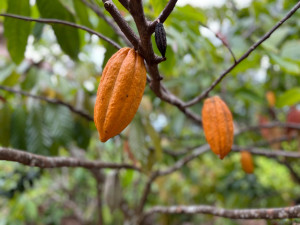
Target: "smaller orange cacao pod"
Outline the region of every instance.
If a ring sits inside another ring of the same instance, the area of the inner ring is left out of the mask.
[[[242,168],[245,172],[249,174],[254,172],[254,166],[252,157],[251,153],[250,153],[247,151],[241,151],[241,162]]]
[[[98,87],[97,96],[94,111],[94,121],[98,131],[100,140],[104,142],[120,133],[133,119],[137,111],[143,95],[146,83],[146,70],[143,58],[133,49],[129,48],[122,48],[109,59],[103,71],[99,86]]]
[[[211,148],[212,151],[216,154],[222,159],[231,151],[232,143],[233,145],[234,130],[232,114],[227,106],[220,97],[216,96],[208,98],[204,101],[204,105],[202,111],[202,117],[203,127],[206,139]]]
[[[266,98],[268,103],[270,107],[274,107],[276,102],[276,97],[273,91],[268,91],[266,94]]]

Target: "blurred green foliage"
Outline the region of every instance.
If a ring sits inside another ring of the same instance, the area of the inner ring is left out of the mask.
[[[144,174],[125,170],[119,171],[122,195],[131,208],[137,205],[149,173],[155,169],[162,169],[172,165],[182,156],[168,155],[166,151],[178,153],[206,143],[202,128],[186,118],[177,108],[161,101],[147,86],[141,106],[134,120],[123,133],[104,144],[100,143],[94,124],[72,112],[67,108],[5,91],[0,89],[0,145],[48,156],[72,156],[74,151],[84,151],[86,159],[133,163],[142,166]],[[214,34],[221,33],[238,59],[247,49],[281,19],[296,2],[289,0],[253,0],[247,7],[241,8],[232,1],[226,1],[222,7],[199,8],[189,5],[177,6],[165,23],[168,45],[166,56],[167,60],[158,66],[164,78],[163,83],[179,98],[189,100],[197,96],[234,62],[229,51]],[[102,69],[107,61],[116,50],[106,42],[86,33],[60,25],[42,25],[0,17],[0,23],[4,23],[5,35],[11,59],[4,54],[0,56],[0,84],[29,92],[35,95],[62,100],[92,115],[96,92]],[[208,151],[177,172],[158,179],[154,183],[146,208],[156,205],[192,204],[206,204],[228,208],[277,207],[293,205],[300,197],[299,185],[294,181],[286,167],[271,159],[255,156],[255,174],[247,175],[241,170],[239,153],[232,153],[222,161]],[[275,115],[269,113],[266,91],[274,91],[277,101],[274,111],[277,119],[284,122],[290,105],[297,105],[300,100],[299,86],[300,82],[300,21],[298,12],[238,66],[212,91],[211,95],[220,95],[227,103],[233,114],[236,128],[259,124],[259,116],[265,115],[271,122]],[[82,168],[41,170],[3,161],[0,164],[0,224],[61,224],[64,219],[76,216],[76,210],[82,213],[82,219],[88,224],[95,224],[98,218],[96,182],[91,172]],[[13,4],[13,0],[0,1],[0,11],[40,17],[63,19],[87,26],[107,36],[124,47],[124,43],[107,24],[79,0],[59,1],[38,0],[27,9],[30,0],[19,0],[22,4]],[[156,224],[182,224],[187,221],[193,224],[223,224],[227,225],[242,224],[238,221],[204,215],[156,215]],[[260,133],[251,131],[237,136],[234,142],[241,146],[249,146],[265,140]],[[147,18],[154,20],[168,1],[144,0],[144,8]],[[123,215],[119,208],[112,212],[104,200],[103,213],[104,224],[123,224]],[[283,142],[281,147],[290,151],[299,151],[298,141]],[[125,9],[116,0],[115,2],[128,22],[135,29],[134,21]],[[202,102],[190,108],[196,113],[201,114]],[[298,160],[290,160],[290,164],[300,173]],[[290,224],[292,220],[281,220],[275,224]],[[97,0],[100,9],[104,10],[102,1]],[[159,53],[152,38],[155,52]],[[285,136],[285,131],[281,129],[280,134]],[[107,176],[112,171],[104,170]],[[263,144],[267,148],[273,148],[267,144]]]

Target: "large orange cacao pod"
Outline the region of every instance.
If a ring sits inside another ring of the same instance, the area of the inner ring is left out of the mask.
[[[206,139],[210,146],[212,151],[216,154],[222,159],[231,151],[232,143],[233,145],[234,130],[232,114],[227,106],[220,97],[216,96],[208,98],[204,101],[204,105],[202,111],[202,117],[203,127]]]
[[[242,169],[247,173],[253,173],[254,169],[254,166],[252,157],[251,153],[250,153],[247,151],[241,151],[241,161]]]
[[[134,49],[128,48],[122,48],[109,59],[104,69],[98,88],[96,101],[94,111],[94,121],[98,131],[100,140],[104,142],[120,133],[132,120],[137,111],[143,95],[146,83],[146,70],[143,59]]]

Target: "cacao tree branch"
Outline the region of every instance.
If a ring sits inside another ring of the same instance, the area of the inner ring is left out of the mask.
[[[114,3],[110,0],[102,0],[104,4],[105,9],[109,12],[115,21],[118,25],[121,30],[125,35],[134,47],[136,49],[138,49],[139,45],[139,39],[137,36],[122,16],[117,8]]]
[[[33,167],[46,168],[74,167],[79,167],[91,169],[102,169],[106,168],[111,169],[129,169],[133,170],[140,171],[140,168],[129,164],[121,164],[108,162],[96,161],[85,160],[74,158],[68,157],[70,158],[64,157],[52,157],[39,155],[20,150],[10,148],[0,147],[0,160],[2,160],[18,162],[25,165]]]
[[[91,34],[93,34],[104,40],[116,48],[116,49],[120,49],[121,47],[115,42],[109,38],[87,27],[80,25],[67,21],[55,19],[46,19],[42,18],[38,19],[12,14],[5,13],[1,13],[0,16],[9,17],[22,20],[33,22],[36,22],[50,24],[61,24],[79,29],[86,31]]]
[[[81,0],[83,3],[98,15],[98,17],[102,18],[115,32],[119,37],[121,37],[128,46],[132,46],[131,43],[122,32],[118,26],[109,18],[102,12],[96,4],[91,3],[86,0]]]
[[[152,208],[145,213],[144,218],[145,218],[153,214],[159,213],[168,214],[207,214],[222,217],[234,219],[275,219],[296,218],[300,218],[300,206],[295,206],[279,208],[272,208],[250,209],[229,209],[219,208],[207,205],[197,205],[191,206],[179,205],[177,206],[156,206]]]
[[[43,96],[39,96],[31,94],[31,93],[20,90],[16,90],[6,86],[0,85],[0,89],[13,93],[14,93],[26,96],[48,102],[48,103],[60,105],[66,107],[71,111],[81,116],[89,121],[93,121],[93,116],[90,115],[85,112],[75,108],[75,107],[63,101],[58,99],[48,98]]]
[[[271,36],[277,29],[295,13],[300,7],[300,0],[286,15],[283,19],[282,19],[258,41],[251,46],[245,54],[241,57],[231,66],[226,70],[214,81],[210,87],[203,91],[200,95],[193,99],[189,101],[183,106],[188,107],[189,107],[199,102],[208,96],[211,91],[221,82],[224,77],[228,74],[238,65],[244,60],[259,46]]]

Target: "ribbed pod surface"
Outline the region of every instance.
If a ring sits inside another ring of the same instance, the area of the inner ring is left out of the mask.
[[[110,58],[105,67],[98,88],[96,101],[94,111],[94,121],[98,131],[100,140],[105,143],[108,139],[117,135],[131,122],[134,116],[137,111],[143,95],[146,83],[146,70],[143,58],[131,48],[122,48]]]
[[[210,146],[212,151],[216,154],[222,159],[230,152],[232,147],[234,134],[233,121],[232,115],[227,105],[223,102],[221,98],[217,96],[212,97],[208,98],[204,101],[204,105],[202,111],[202,115],[203,127],[206,139]]]
[[[241,154],[241,162],[242,168],[245,172],[251,174],[249,173],[253,173],[254,169],[254,166],[252,157],[251,153],[250,153],[247,151],[242,151]]]

